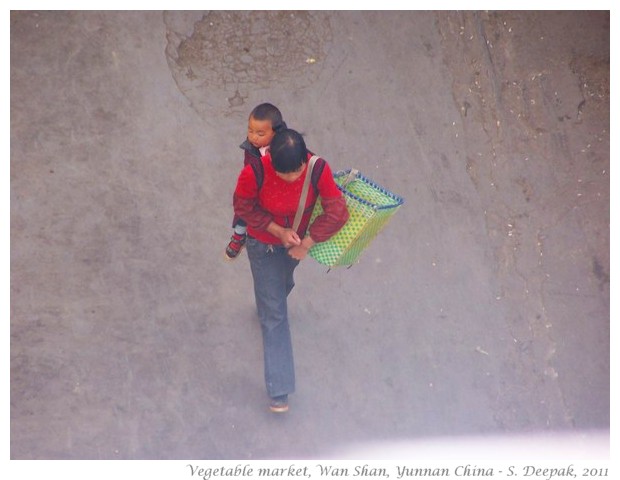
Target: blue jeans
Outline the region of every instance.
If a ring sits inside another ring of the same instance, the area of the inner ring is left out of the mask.
[[[293,393],[295,389],[295,379],[293,353],[287,311],[287,297],[294,286],[293,273],[299,262],[288,255],[287,249],[280,245],[268,245],[248,236],[246,247],[253,277],[254,289],[257,309],[262,331],[264,356],[264,371],[267,394],[272,397]]]

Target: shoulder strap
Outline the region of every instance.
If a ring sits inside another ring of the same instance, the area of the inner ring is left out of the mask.
[[[305,209],[305,205],[310,184],[314,165],[319,156],[314,155],[309,159],[307,167],[308,171],[306,173],[298,207],[294,220],[292,228],[296,232],[298,228]]]

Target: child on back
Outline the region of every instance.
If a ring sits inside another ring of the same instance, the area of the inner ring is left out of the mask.
[[[269,103],[264,103],[255,107],[249,115],[248,123],[247,138],[240,146],[244,151],[244,167],[250,164],[256,164],[267,153],[270,144],[276,132],[287,127],[278,108]],[[246,232],[247,228],[246,222],[241,218],[235,215],[233,219],[233,233],[229,242],[225,250],[225,255],[228,260],[232,260],[236,259],[245,244],[247,236]]]

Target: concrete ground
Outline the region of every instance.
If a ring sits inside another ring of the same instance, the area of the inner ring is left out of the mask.
[[[10,16],[11,82],[11,459],[259,459],[328,457],[366,443],[539,434],[607,434],[610,420],[610,76],[610,12],[352,12],[112,12],[12,11]],[[298,382],[288,415],[269,414],[262,376],[262,350],[246,254],[231,264],[222,259],[232,220],[231,195],[242,164],[241,150],[249,111],[263,100],[279,105],[289,126],[305,133],[309,147],[327,159],[335,170],[354,167],[404,198],[405,204],[352,268],[330,270],[308,258],[299,266],[289,303]]]

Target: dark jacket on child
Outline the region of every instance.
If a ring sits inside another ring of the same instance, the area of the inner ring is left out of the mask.
[[[246,139],[239,147],[244,150],[244,168],[248,165],[252,165],[255,170],[257,164],[261,161],[261,157],[260,150],[249,142],[250,141]],[[235,214],[233,218],[232,226],[233,228],[237,225],[246,225],[246,222],[237,215]]]

